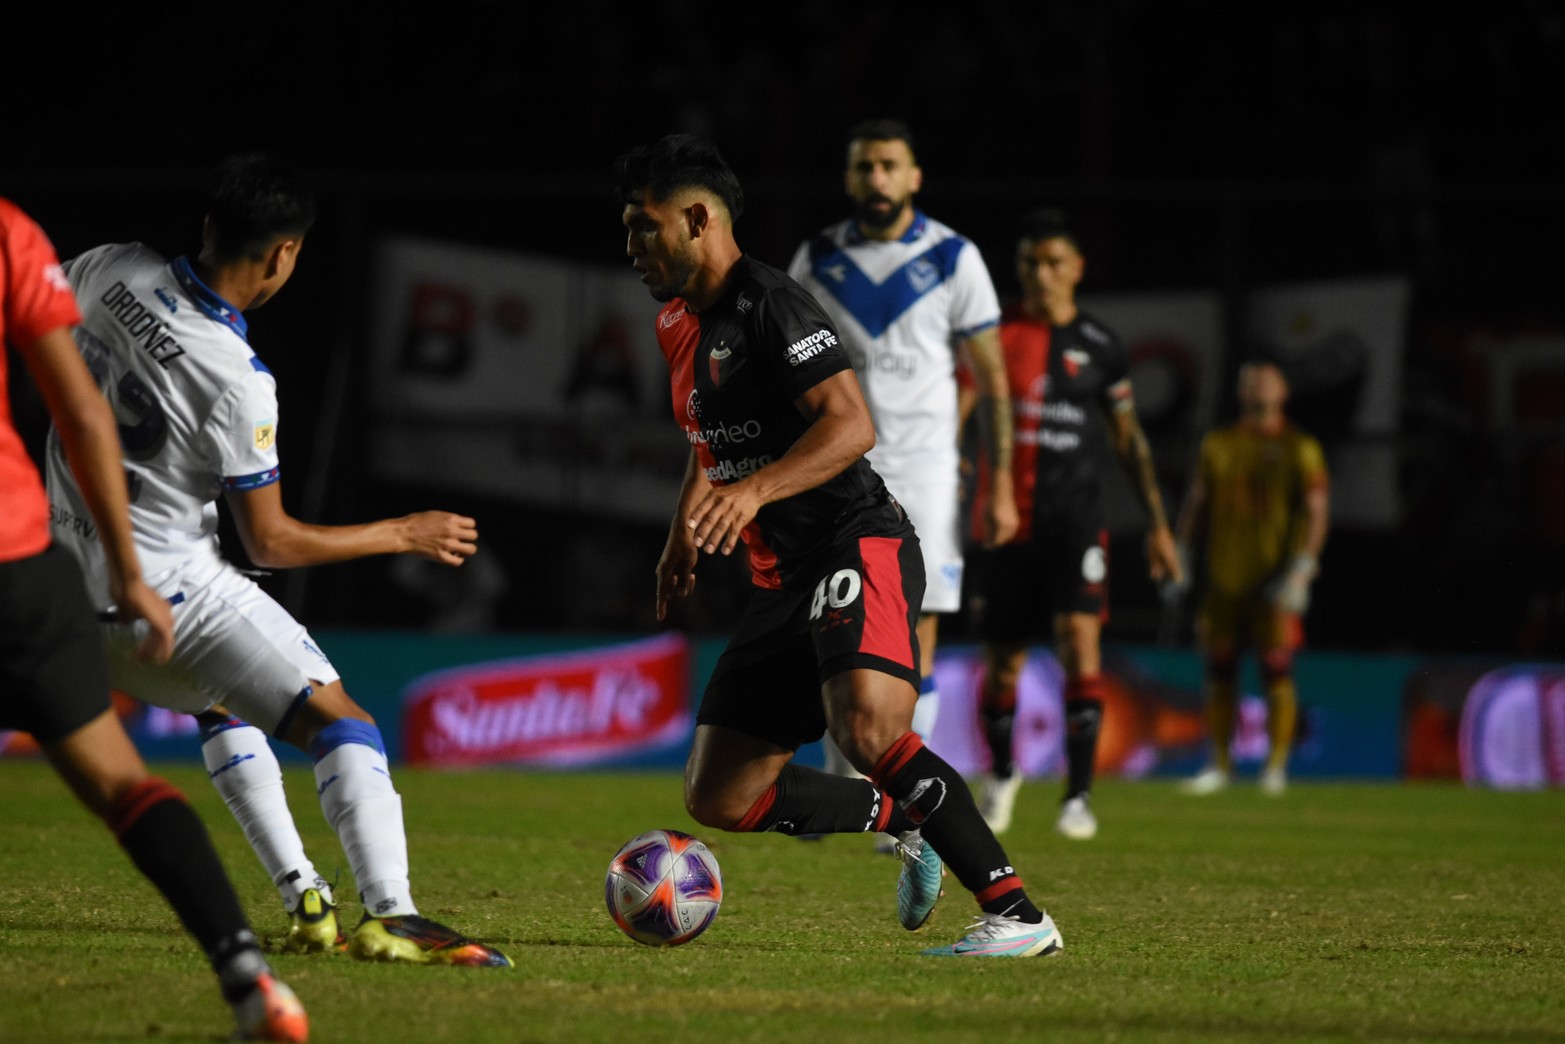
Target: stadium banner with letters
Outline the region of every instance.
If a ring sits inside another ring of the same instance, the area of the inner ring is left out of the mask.
[[[561,767],[608,761],[645,750],[685,743],[691,732],[688,697],[690,661],[689,642],[679,633],[670,632],[637,642],[579,652],[467,664],[412,679],[401,694],[403,757],[408,763],[421,766],[464,767],[499,764]]]
[[[1240,359],[1257,350],[1276,357],[1290,377],[1290,398],[1287,411],[1295,423],[1322,441],[1331,472],[1333,522],[1368,529],[1393,529],[1400,521],[1397,436],[1400,425],[1402,360],[1411,295],[1411,281],[1402,275],[1281,285],[1258,289],[1250,295],[1245,323],[1246,344],[1236,346]]]
[[[1300,711],[1289,773],[1300,778],[1395,778],[1401,775],[1400,692],[1414,660],[1408,657],[1305,653],[1294,662]],[[1103,666],[1104,708],[1097,759],[1099,773],[1130,778],[1193,774],[1206,764],[1209,748],[1203,715],[1202,662],[1192,650],[1105,645]],[[953,644],[942,648],[935,667],[942,701],[929,745],[963,774],[973,776],[988,770],[990,755],[978,717],[977,700],[983,667],[977,647]],[[1064,772],[1063,670],[1051,652],[1037,649],[1028,655],[1019,683],[1015,730],[1016,765],[1028,777],[1058,778]],[[1266,705],[1253,664],[1242,668],[1239,714],[1232,750],[1237,773],[1257,772],[1267,756]]]
[[[525,503],[543,504],[635,521],[663,521],[676,498],[689,448],[671,422],[667,371],[652,330],[658,307],[631,270],[592,266],[429,240],[398,237],[379,242],[369,368],[373,405],[371,465],[377,478],[423,486],[435,485]]]
[[[499,764],[542,769],[605,767],[677,771],[684,764],[693,734],[692,714],[725,643],[717,638],[690,640],[673,631],[640,640],[621,634],[442,634],[325,630],[314,635],[342,675],[348,692],[378,721],[391,760],[429,766]],[[1565,666],[1446,665],[1404,655],[1340,654],[1309,649],[1294,663],[1301,712],[1290,769],[1297,778],[1458,778],[1464,756],[1481,785],[1561,785],[1565,708]],[[1134,778],[1192,774],[1204,764],[1208,749],[1202,717],[1202,664],[1192,649],[1107,643],[1104,650],[1105,713],[1099,751],[1100,772]],[[984,772],[989,756],[976,713],[981,666],[977,647],[954,642],[942,647],[936,666],[943,699],[930,745],[966,775]],[[1063,679],[1059,664],[1047,650],[1035,650],[1025,662],[1017,716],[1018,765],[1029,778],[1056,778],[1063,769]],[[199,739],[194,718],[117,696],[115,704],[137,746],[149,760],[200,761]],[[1240,674],[1242,698],[1234,753],[1241,774],[1257,768],[1266,754],[1265,707],[1254,665],[1247,661]],[[0,756],[37,756],[37,746],[23,734],[0,732]],[[1467,755],[1458,754],[1460,724],[1469,693],[1475,696]],[[308,756],[279,741],[273,747],[284,763],[307,765]],[[818,743],[800,750],[800,763],[822,764]]]

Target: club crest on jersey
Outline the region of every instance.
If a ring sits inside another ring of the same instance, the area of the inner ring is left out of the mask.
[[[1090,355],[1077,349],[1067,349],[1063,352],[1062,361],[1067,375],[1073,378],[1079,375],[1081,369],[1090,363]]]
[[[269,421],[264,423],[259,423],[254,426],[253,441],[256,449],[262,451],[270,450],[275,442],[275,422]]]
[[[720,341],[718,347],[710,352],[708,358],[709,375],[713,386],[720,386],[730,367],[725,365],[732,356],[732,351],[728,346],[726,341]]]
[[[907,276],[910,283],[919,294],[923,294],[936,285],[940,280],[941,275],[940,270],[935,264],[926,258],[918,258],[907,267]]]

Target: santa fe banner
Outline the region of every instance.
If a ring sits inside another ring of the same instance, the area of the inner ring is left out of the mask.
[[[679,633],[670,632],[644,641],[577,652],[473,664],[425,675],[410,682],[402,694],[404,758],[409,764],[444,767],[504,764],[560,767],[610,761],[669,743],[687,742],[691,724],[686,703],[690,679],[689,642]]]

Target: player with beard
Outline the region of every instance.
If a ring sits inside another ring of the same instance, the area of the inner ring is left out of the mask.
[[[841,333],[874,421],[877,441],[868,458],[912,519],[921,540],[927,583],[919,620],[920,696],[913,729],[927,739],[939,708],[934,671],[939,615],[960,609],[964,559],[962,554],[957,360],[964,357],[982,394],[978,416],[985,453],[1000,465],[986,507],[986,546],[1002,545],[1014,534],[1018,520],[1010,486],[1011,418],[1005,373],[997,330],[1001,310],[991,278],[975,244],[913,206],[923,181],[910,127],[898,120],[870,120],[849,131],[845,183],[854,214],[804,242],[795,253],[788,273],[814,295]],[[828,743],[828,768],[849,771]]]
[[[1085,264],[1075,235],[1060,212],[1042,209],[1025,217],[1019,230],[1016,259],[1023,299],[1007,309],[999,331],[1013,397],[1017,434],[1013,481],[1022,520],[1017,541],[994,551],[983,568],[979,630],[986,665],[979,703],[993,763],[981,790],[985,817],[997,834],[1008,828],[1021,778],[1012,758],[1016,687],[1030,641],[1051,638],[1065,674],[1067,788],[1055,826],[1068,839],[1091,839],[1098,828],[1089,800],[1102,713],[1100,635],[1107,617],[1108,549],[1101,485],[1105,449],[1109,447],[1129,478],[1149,520],[1146,550],[1152,579],[1180,578],[1182,569],[1166,519],[1149,445],[1136,415],[1125,346],[1099,319],[1078,309],[1075,294]],[[999,469],[993,462],[982,461],[989,478]]]
[[[1008,857],[987,828],[962,778],[910,729],[918,675],[915,613],[924,586],[915,529],[862,454],[875,442],[872,420],[834,326],[811,297],[788,276],[741,253],[732,230],[744,201],[737,178],[709,140],[672,134],[621,156],[616,165],[628,256],[655,299],[666,303],[656,318],[656,338],[669,364],[674,412],[692,448],[657,575],[657,615],[664,619],[670,598],[691,594],[701,553],[728,555],[744,540],[756,589],[703,694],[685,776],[685,807],[696,821],[717,829],[801,834],[880,830],[899,834],[907,852],[898,886],[898,918],[908,930],[922,927],[940,893],[942,857],[982,908],[980,919],[960,941],[923,952],[939,956],[1033,956],[1059,952],[1061,938],[1051,919],[1030,901]],[[797,749],[828,731],[867,780],[831,775],[791,763]]]

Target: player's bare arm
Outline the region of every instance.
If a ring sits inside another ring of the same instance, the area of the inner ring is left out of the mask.
[[[657,565],[656,618],[660,621],[665,620],[668,604],[672,597],[688,597],[693,591],[696,583],[695,570],[699,557],[699,550],[687,521],[692,507],[711,488],[702,468],[696,451],[692,448],[682,483],[680,496],[674,512],[665,546]]]
[[[731,554],[745,528],[763,506],[817,486],[841,472],[875,445],[873,421],[855,376],[846,369],[818,383],[795,401],[796,408],[812,423],[782,457],[739,482],[710,488],[692,507],[687,520],[695,543],[709,553]]]
[[[1162,502],[1150,446],[1135,411],[1133,401],[1127,393],[1112,413],[1113,442],[1116,456],[1127,474],[1148,518],[1147,552],[1150,576],[1155,581],[1171,581],[1177,584],[1183,581],[1183,568]]]
[[[991,327],[966,339],[962,344],[974,372],[976,400],[970,408],[976,409],[981,448],[992,465],[990,496],[987,502],[987,535],[984,546],[993,547],[1007,543],[1016,536],[1020,520],[1014,497],[1012,471],[1013,434],[1012,407],[998,328]]]
[[[173,651],[173,621],[169,604],[142,581],[128,510],[128,498],[117,427],[113,412],[84,363],[67,328],[61,326],[43,334],[32,343],[19,345],[20,353],[44,399],[81,492],[96,523],[108,566],[110,591],[121,623],[145,622],[149,631],[136,651],[140,659],[166,663]]]
[[[225,494],[250,560],[262,568],[295,568],[385,554],[411,554],[456,567],[476,552],[477,530],[474,519],[444,511],[428,511],[361,524],[327,526],[306,523],[291,517],[283,507],[279,482],[258,489]]]

